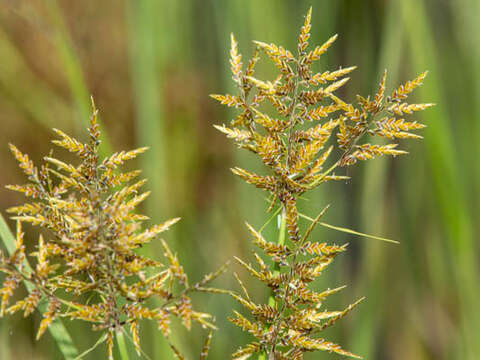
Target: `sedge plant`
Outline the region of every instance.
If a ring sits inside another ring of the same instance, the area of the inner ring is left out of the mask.
[[[27,184],[6,186],[11,190],[23,193],[31,201],[7,210],[17,222],[15,246],[11,254],[0,253],[0,269],[6,276],[0,289],[0,316],[22,311],[27,317],[43,304],[48,303],[36,336],[38,340],[57,318],[92,322],[92,329],[103,333],[96,345],[106,342],[108,358],[113,360],[114,340],[117,336],[121,358],[126,359],[128,354],[125,348],[124,335],[131,339],[139,356],[148,357],[140,347],[140,324],[143,319],[154,321],[172,349],[178,359],[185,358],[171,341],[171,319],[178,318],[188,330],[194,322],[210,330],[215,330],[212,315],[194,309],[190,295],[193,292],[216,292],[208,284],[226,270],[224,266],[195,283],[191,283],[180,262],[177,254],[171,251],[166,242],[157,238],[180,219],[170,219],[161,224],[145,227],[144,222],[149,219],[135,210],[150,193],[140,191],[146,180],[138,180],[141,170],[121,172],[121,165],[146,151],[145,147],[129,151],[121,151],[103,159],[99,158],[100,134],[96,110],[92,100],[93,112],[88,129],[89,140],[83,143],[59,130],[53,129],[59,138],[52,143],[76,156],[79,161],[75,164],[59,160],[51,153],[44,158],[45,163],[38,168],[28,156],[10,144],[11,150],[28,180]],[[31,252],[27,252],[24,242],[23,222],[40,228],[40,235]],[[155,240],[160,241],[163,248],[164,260],[160,261],[146,256],[138,250]],[[15,289],[24,284],[29,291],[25,298],[12,302]],[[210,332],[200,358],[206,359],[211,337]]]
[[[281,46],[254,41],[255,49],[252,57],[244,68],[235,37],[231,35],[230,63],[234,82],[239,91],[235,94],[210,95],[222,104],[240,110],[239,114],[228,125],[214,126],[239,146],[257,155],[268,170],[265,174],[258,174],[236,166],[231,171],[246,182],[266,191],[271,196],[268,211],[275,211],[280,218],[278,240],[266,239],[260,231],[246,223],[254,243],[271,260],[267,262],[255,251],[256,266],[237,258],[240,264],[254,277],[270,288],[271,295],[268,303],[257,303],[251,297],[245,284],[237,277],[244,294],[232,292],[232,296],[248,310],[250,317],[235,311],[231,321],[253,336],[254,340],[238,349],[233,355],[233,359],[246,359],[254,354],[259,354],[259,358],[272,360],[301,359],[306,352],[324,351],[355,358],[359,356],[324,338],[321,331],[332,326],[361,302],[361,298],[342,310],[330,311],[325,309],[324,300],[344,287],[317,291],[312,284],[325,270],[335,257],[347,249],[346,245],[329,244],[311,239],[312,232],[317,224],[327,225],[320,221],[328,207],[322,209],[315,218],[300,214],[297,208],[300,197],[304,198],[308,192],[327,182],[349,178],[334,173],[362,161],[385,155],[397,156],[408,153],[398,148],[398,139],[422,138],[413,131],[422,129],[425,125],[405,119],[410,114],[433,106],[433,104],[411,104],[406,102],[407,96],[424,81],[426,72],[396,89],[390,96],[386,95],[386,70],[373,97],[357,96],[357,103],[350,103],[342,99],[337,92],[350,80],[346,76],[354,70],[355,66],[332,70],[315,70],[313,66],[335,41],[337,34],[321,45],[309,49],[312,9],[309,9],[299,36],[297,49],[294,53]],[[278,70],[278,76],[271,80],[263,80],[257,77],[254,69],[264,53]],[[310,225],[302,230],[299,223],[299,216],[309,219]],[[357,233],[347,229],[334,228],[352,233]],[[384,139],[379,144],[374,141],[380,138]]]

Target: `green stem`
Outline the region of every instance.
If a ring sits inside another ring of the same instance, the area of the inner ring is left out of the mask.
[[[279,245],[283,245],[285,244],[286,232],[286,210],[283,206],[281,216],[280,214],[281,219],[279,231],[279,235],[277,243]],[[276,303],[273,291],[272,291],[270,296],[269,299],[269,305],[275,307]],[[280,271],[280,265],[277,261],[274,264],[274,276],[278,275]]]
[[[123,332],[122,330],[116,332],[116,337],[117,341],[121,360],[129,360],[129,357],[127,348]]]
[[[281,217],[279,230],[279,234],[277,244],[279,245],[283,245],[285,244],[286,234],[286,211],[285,207],[282,207],[282,212],[280,216]],[[276,302],[275,297],[273,291],[272,291],[269,297],[269,299],[268,304],[273,307],[276,307]],[[275,262],[274,267],[274,274],[275,276],[279,274],[280,270],[280,266],[278,262]],[[266,360],[266,354],[267,353],[263,352],[259,355],[258,360]]]

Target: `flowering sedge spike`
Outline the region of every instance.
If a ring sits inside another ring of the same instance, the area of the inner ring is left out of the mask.
[[[255,337],[255,341],[243,346],[233,354],[233,359],[246,359],[256,353],[266,353],[269,360],[302,359],[304,353],[319,350],[355,358],[360,357],[321,337],[321,331],[335,324],[364,299],[362,298],[340,311],[328,311],[323,308],[323,301],[344,287],[318,292],[309,286],[346,247],[320,242],[306,241],[314,227],[318,223],[326,207],[304,232],[300,227],[297,203],[299,196],[325,182],[349,178],[333,174],[333,170],[352,165],[359,160],[367,160],[384,155],[395,156],[405,154],[394,140],[406,138],[422,138],[414,132],[425,126],[415,121],[406,121],[405,116],[430,107],[434,104],[410,104],[406,102],[408,95],[423,82],[426,72],[396,89],[391,96],[386,96],[387,72],[383,74],[377,93],[372,98],[357,96],[358,102],[353,104],[341,99],[335,92],[346,84],[355,66],[315,73],[312,66],[338,38],[334,35],[322,45],[309,48],[312,13],[310,8],[301,29],[296,54],[281,46],[255,41],[255,53],[245,73],[242,68],[237,42],[232,34],[231,62],[234,80],[238,88],[237,95],[211,95],[223,105],[237,108],[240,112],[229,125],[214,126],[241,147],[255,153],[269,170],[267,174],[258,174],[235,166],[231,171],[246,182],[270,193],[272,200],[269,209],[273,209],[277,203],[281,221],[279,243],[265,239],[260,231],[247,224],[255,245],[271,258],[273,266],[266,264],[258,254],[254,253],[257,267],[237,258],[238,262],[253,276],[270,288],[272,294],[269,304],[256,304],[250,297],[244,284],[237,277],[245,297],[232,291],[232,296],[251,313],[250,319],[237,312],[231,318],[232,322]],[[259,50],[264,53],[280,72],[273,81],[257,78],[254,68],[259,59]],[[389,139],[391,143],[376,144],[365,142],[367,133],[372,141],[379,137]],[[264,112],[269,103],[274,110],[270,113]],[[340,154],[332,160],[332,154]]]
[[[137,354],[141,353],[140,319],[154,320],[169,343],[171,318],[177,316],[188,329],[196,322],[204,328],[215,329],[211,314],[195,311],[189,296],[193,291],[216,292],[220,290],[205,286],[225,271],[225,267],[204,277],[199,283],[190,284],[177,255],[171,251],[166,242],[162,240],[165,258],[162,262],[140,255],[138,249],[154,240],[177,222],[179,218],[170,219],[163,223],[146,228],[142,223],[149,218],[134,211],[149,194],[139,191],[145,180],[131,182],[139,175],[140,171],[121,172],[119,166],[145,152],[147,148],[118,152],[105,159],[99,159],[100,132],[97,121],[97,112],[94,106],[89,129],[89,142],[83,143],[54,128],[60,139],[52,142],[57,146],[67,150],[79,158],[79,163],[74,165],[58,160],[51,155],[44,158],[45,164],[38,167],[12,144],[10,148],[29,180],[28,185],[10,185],[6,188],[24,193],[32,201],[8,210],[18,222],[16,250],[8,257],[0,253],[0,270],[8,275],[0,288],[0,316],[23,310],[25,317],[33,312],[41,301],[49,303],[37,333],[37,340],[57,317],[90,322],[95,330],[105,331],[108,357],[113,358],[114,335],[120,331],[130,331]],[[21,223],[30,223],[46,231],[39,238],[35,251],[29,254],[37,259],[33,271],[27,271],[24,266],[26,256]],[[25,280],[35,287],[25,298],[9,306],[14,290]],[[149,306],[149,299],[158,299],[158,307]],[[206,358],[208,345],[203,349],[202,358]],[[95,299],[86,302],[81,299]]]

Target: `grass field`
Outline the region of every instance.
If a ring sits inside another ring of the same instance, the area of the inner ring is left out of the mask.
[[[346,306],[355,298],[366,296],[366,301],[328,333],[329,338],[367,359],[476,360],[480,351],[480,314],[475,303],[480,296],[479,258],[480,168],[480,2],[476,0],[343,0],[302,1],[272,0],[126,0],[122,1],[0,0],[0,165],[0,211],[23,201],[21,196],[5,189],[2,185],[25,182],[6,146],[10,141],[37,160],[51,148],[52,126],[85,138],[91,93],[100,111],[104,153],[144,146],[151,148],[136,164],[149,180],[147,187],[152,193],[144,209],[154,222],[178,216],[183,219],[165,237],[178,252],[190,277],[212,271],[235,255],[248,259],[251,250],[244,220],[259,228],[267,219],[263,194],[234,178],[228,169],[238,163],[254,169],[258,164],[251,156],[239,153],[212,127],[230,116],[207,95],[232,89],[228,64],[229,34],[234,31],[243,53],[250,54],[252,38],[293,47],[308,6],[313,5],[313,41],[320,44],[337,32],[340,38],[321,61],[323,65],[357,66],[344,97],[373,93],[385,68],[389,69],[388,90],[428,69],[426,83],[415,95],[415,101],[437,103],[436,107],[417,116],[427,125],[422,142],[405,142],[404,146],[411,154],[406,158],[382,159],[350,169],[351,180],[319,189],[304,206],[312,214],[331,203],[327,223],[399,240],[398,246],[322,228],[315,231],[316,238],[349,245],[349,251],[331,266],[321,285],[326,288],[347,284],[349,288],[329,301],[332,308]],[[34,338],[40,315],[24,320],[21,314],[0,319],[0,359],[62,359],[55,341],[49,335],[36,342]],[[224,359],[246,341],[244,334],[227,320],[232,308],[240,308],[229,296],[204,294],[195,298],[199,305],[214,314],[221,330],[214,335],[210,359]],[[141,344],[152,359],[169,359],[173,356],[157,329],[144,327]],[[190,359],[198,357],[205,335],[198,327],[187,333],[180,325],[174,339]],[[99,337],[85,324],[65,323],[78,349],[90,348]],[[259,290],[257,298],[269,296],[235,264],[232,268]],[[219,280],[220,287],[238,287],[230,272]],[[91,359],[103,358],[106,348],[100,347],[84,358]],[[317,353],[310,359],[328,359],[336,356]],[[265,234],[275,236],[274,225],[268,227]],[[162,250],[151,247],[152,256]]]

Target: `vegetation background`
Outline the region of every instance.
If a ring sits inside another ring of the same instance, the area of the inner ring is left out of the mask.
[[[349,170],[350,181],[322,187],[305,204],[307,214],[315,214],[328,203],[332,204],[325,222],[399,240],[400,246],[352,236],[326,229],[317,229],[317,239],[350,244],[349,251],[338,259],[323,278],[321,286],[349,285],[330,305],[339,308],[364,295],[368,299],[347,318],[329,332],[329,338],[367,359],[479,359],[480,312],[476,303],[480,295],[479,259],[480,169],[480,2],[476,0],[290,0],[122,0],[0,0],[0,209],[5,217],[4,209],[24,201],[20,195],[4,189],[2,185],[25,182],[6,144],[11,141],[37,161],[51,148],[52,126],[82,139],[86,138],[90,94],[94,95],[103,124],[104,151],[150,146],[151,150],[138,161],[153,191],[145,210],[155,223],[178,215],[183,219],[165,237],[178,252],[191,277],[211,271],[234,255],[249,258],[250,242],[244,220],[259,228],[267,219],[262,192],[235,179],[228,169],[239,164],[251,168],[259,165],[251,157],[238,151],[211,126],[228,120],[230,114],[207,95],[232,90],[228,61],[229,33],[235,32],[242,54],[249,55],[252,39],[294,47],[305,12],[313,4],[312,43],[321,43],[337,32],[340,38],[324,57],[323,64],[329,67],[358,65],[345,95],[374,93],[384,68],[390,72],[386,91],[428,69],[430,74],[416,95],[419,102],[436,102],[438,106],[418,115],[428,125],[422,142],[407,142],[409,157],[379,159]],[[40,317],[25,319],[20,314],[0,320],[0,360],[61,358],[55,344],[49,335],[36,342],[34,338]],[[237,305],[229,297],[204,295],[196,299],[204,309],[214,313],[222,330],[215,334],[210,359],[224,359],[245,341],[242,332],[226,320]],[[172,357],[159,332],[144,325],[141,338],[144,349],[155,359],[168,359]],[[175,340],[190,358],[198,358],[205,335],[197,328],[186,334],[180,327]],[[87,349],[97,338],[86,324],[66,323],[79,349]],[[222,277],[219,286],[237,288],[232,275]],[[263,289],[238,268],[233,266],[253,288]],[[104,358],[105,348],[100,347],[88,359]],[[275,237],[275,226],[269,226],[265,233]],[[336,357],[316,353],[316,360]]]

